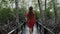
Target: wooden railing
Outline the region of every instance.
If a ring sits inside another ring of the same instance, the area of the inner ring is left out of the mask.
[[[39,27],[41,30],[43,28],[44,29],[42,32],[40,31],[41,34],[50,34],[49,33],[51,34],[56,34],[54,32],[45,26],[39,22],[37,20],[36,25],[37,23],[37,29]],[[23,30],[23,27],[25,27],[26,23],[23,23],[16,28],[8,33],[9,34],[14,34],[19,33],[15,31],[19,28],[20,28],[20,32],[19,30],[20,34],[21,34]],[[46,31],[45,33],[44,31],[46,30]],[[48,32],[50,32],[48,33],[47,32]]]
[[[48,34],[47,32],[49,32],[50,34],[56,34],[53,31],[48,28],[41,23],[37,21],[36,24],[37,24],[37,29],[38,27],[40,28],[40,32],[41,34]],[[43,28],[43,31],[41,32],[41,29]],[[45,32],[46,31],[46,32]]]
[[[8,32],[8,34],[18,34],[18,32],[22,33],[23,30],[23,27],[25,27],[25,25],[26,23],[25,22],[19,25],[19,26],[14,29],[12,31]],[[19,28],[21,28],[19,29]],[[17,31],[18,30],[18,32]],[[20,30],[20,31],[19,31]]]

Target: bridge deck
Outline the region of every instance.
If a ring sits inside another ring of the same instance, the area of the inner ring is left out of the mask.
[[[36,25],[34,25],[33,32],[33,34],[40,34],[38,30],[37,29]],[[29,28],[26,26],[22,34],[29,34]],[[19,32],[19,34],[20,34],[20,33]]]

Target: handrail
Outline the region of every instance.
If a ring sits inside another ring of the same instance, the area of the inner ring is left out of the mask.
[[[23,23],[20,25],[19,26],[8,33],[9,34],[13,33],[16,29],[20,27],[24,24],[26,23]]]
[[[16,30],[17,29],[14,29],[7,34],[10,34]]]
[[[53,34],[56,34],[53,32],[48,28],[39,22],[37,23],[47,30]]]

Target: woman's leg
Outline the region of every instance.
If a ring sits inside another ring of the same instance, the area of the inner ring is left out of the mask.
[[[33,33],[33,29],[32,27],[32,31]]]
[[[32,28],[29,28],[29,30],[30,34],[32,34]]]

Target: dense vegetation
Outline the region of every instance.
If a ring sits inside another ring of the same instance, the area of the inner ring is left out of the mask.
[[[16,20],[16,10],[15,6],[16,8],[15,4],[15,0],[2,0],[4,1],[0,0],[0,26],[3,26],[8,25],[9,23],[9,27],[11,25],[13,28],[12,23],[13,24],[17,25],[15,24]],[[51,27],[53,23],[54,24],[56,24],[52,21],[54,21],[55,14],[54,11],[54,6],[52,2],[52,0],[47,0],[50,2],[47,2],[47,4],[46,11],[44,7],[45,5],[43,0],[41,4],[43,5],[43,10],[45,12],[44,15],[46,13],[45,17],[46,16],[48,17],[45,19],[49,19],[46,21],[49,21],[48,25],[49,23]],[[25,19],[25,14],[29,5],[30,4],[26,4],[30,2],[29,1],[23,0],[17,0],[19,1],[18,4],[18,10],[19,14],[18,12],[19,16],[18,14],[19,18],[19,24],[23,22],[22,21],[26,20]],[[39,13],[43,11],[40,11],[39,12],[39,8],[38,1],[36,0],[31,1],[35,4],[32,4],[33,6],[36,17],[37,20],[41,19],[41,14]],[[57,8],[56,6],[57,10],[56,8],[57,12],[56,10],[57,14],[57,19],[59,23],[60,21],[60,4],[58,3],[56,3]],[[51,23],[52,23],[52,24],[51,25]],[[7,29],[7,26],[6,27]],[[1,28],[2,27],[0,27],[0,28]],[[11,29],[12,29],[12,28],[11,27]],[[10,24],[10,23],[11,23],[11,24]]]

